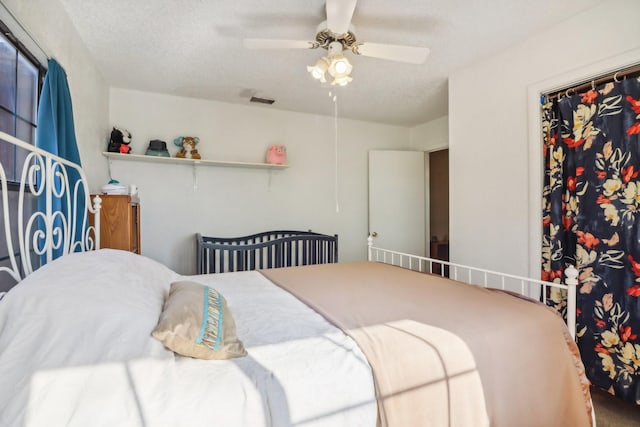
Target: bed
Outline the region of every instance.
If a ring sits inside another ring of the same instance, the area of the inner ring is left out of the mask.
[[[516,281],[529,294],[529,279],[468,269],[447,262],[452,279],[429,273],[434,261],[377,248],[369,241],[369,261],[334,263],[226,273],[182,276],[146,257],[122,251],[97,248],[100,236],[93,236],[93,246],[69,245],[60,257],[24,274],[8,267],[1,274],[17,274],[21,280],[0,302],[0,426],[185,426],[208,425],[260,427],[265,426],[540,426],[595,425],[588,386],[571,332],[559,316],[533,299],[512,294],[509,283]],[[214,360],[184,356],[169,349],[157,334],[173,307],[188,307],[172,297],[182,288],[205,290],[196,305],[202,318],[213,319],[226,354]],[[0,135],[5,142],[14,143],[11,137]],[[478,282],[481,286],[470,286],[462,281]],[[534,279],[533,286],[548,285]]]

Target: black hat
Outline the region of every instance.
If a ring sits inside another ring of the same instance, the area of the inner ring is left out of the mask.
[[[165,141],[159,140],[150,140],[149,145],[148,149],[150,150],[159,151],[165,151],[167,150],[166,143]]]
[[[164,157],[168,157],[170,156],[167,150],[166,146],[166,142],[161,140],[151,140],[145,154],[148,155],[159,156]]]

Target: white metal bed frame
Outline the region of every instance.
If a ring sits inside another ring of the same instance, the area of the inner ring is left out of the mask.
[[[0,273],[5,272],[18,282],[35,270],[32,257],[43,258],[48,262],[53,259],[55,250],[63,255],[73,252],[88,251],[100,248],[100,217],[101,199],[97,195],[91,204],[89,187],[85,173],[79,165],[45,151],[0,131],[0,140],[28,151],[20,170],[18,188],[18,211],[12,216],[8,198],[8,183],[4,165],[0,164],[0,187],[5,239],[10,266],[0,266]],[[440,265],[440,275],[445,277],[445,267],[449,268],[450,276],[455,280],[486,287],[490,286],[506,290],[508,285],[512,291],[514,282],[519,284],[518,293],[531,297],[542,288],[552,287],[567,290],[567,325],[571,334],[575,339],[576,319],[576,302],[577,270],[572,266],[565,271],[567,278],[564,284],[517,276],[375,247],[371,235],[368,240],[368,259],[395,265],[422,272],[434,273],[434,265]],[[45,212],[37,211],[24,221],[24,194],[45,199]],[[69,182],[68,167],[78,172],[80,178],[72,188]],[[58,199],[67,207],[67,215],[53,209],[53,199]],[[18,235],[16,252],[11,230],[12,218],[17,221]],[[76,211],[82,188],[86,210],[80,214]],[[75,236],[78,221],[83,225],[84,235]],[[89,226],[89,214],[94,215],[94,224]],[[546,303],[546,292],[542,292],[544,302]],[[38,229],[38,222],[45,225]]]
[[[541,291],[551,287],[559,288],[567,291],[567,315],[566,322],[570,333],[575,341],[576,327],[576,290],[578,282],[578,270],[572,265],[565,270],[566,279],[564,284],[551,282],[487,270],[435,259],[379,248],[373,246],[373,237],[369,236],[368,241],[368,260],[394,265],[425,273],[434,273],[434,265],[440,265],[439,274],[445,278],[445,266],[449,267],[449,276],[454,280],[487,288],[489,287],[514,291],[524,296],[537,298]],[[542,302],[546,304],[546,292],[542,292]]]
[[[5,272],[18,282],[34,271],[34,260],[50,262],[54,256],[54,251],[63,255],[73,252],[89,251],[100,248],[100,217],[101,199],[97,195],[91,204],[89,186],[85,173],[79,165],[57,156],[3,132],[0,132],[0,144],[8,143],[27,151],[23,164],[14,166],[19,176],[17,210],[12,212],[8,197],[9,188],[5,166],[0,163],[0,187],[5,239],[10,267],[0,265],[0,273]],[[44,211],[37,211],[25,219],[25,194],[44,200],[45,204]],[[80,178],[71,188],[69,177],[69,170],[75,170]],[[67,208],[67,214],[53,209],[54,200],[58,200]],[[77,207],[83,190],[85,211],[77,213]],[[15,236],[12,236],[12,223],[17,225],[17,251],[14,245]],[[83,225],[84,235],[76,236],[76,225]],[[89,214],[94,215],[94,224],[89,226]]]

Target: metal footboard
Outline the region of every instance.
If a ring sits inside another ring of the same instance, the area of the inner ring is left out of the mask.
[[[542,295],[542,302],[546,304],[547,296],[547,289],[556,288],[567,292],[567,313],[566,322],[571,335],[575,340],[576,330],[576,296],[578,281],[578,270],[573,266],[568,267],[565,272],[566,277],[564,283],[556,283],[483,269],[473,267],[436,259],[409,254],[373,246],[373,239],[370,235],[368,239],[368,260],[394,265],[416,271],[450,277],[454,280],[487,288],[491,287],[518,293],[524,296],[536,299],[538,295]]]

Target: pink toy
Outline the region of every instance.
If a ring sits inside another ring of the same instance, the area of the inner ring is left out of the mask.
[[[283,145],[270,145],[267,151],[266,158],[266,163],[271,164],[287,165],[287,160],[286,147]]]

